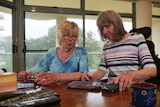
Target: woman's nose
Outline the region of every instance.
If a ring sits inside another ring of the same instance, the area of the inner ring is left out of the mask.
[[[69,41],[72,41],[73,40],[72,37],[69,37]]]

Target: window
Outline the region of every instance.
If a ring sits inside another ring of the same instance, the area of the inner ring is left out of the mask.
[[[132,2],[121,1],[119,0],[120,1],[116,0],[99,0],[101,1],[94,0],[90,1],[92,0],[85,0],[85,6],[86,4],[85,8],[86,10],[99,11],[103,11],[112,9],[118,12],[123,13],[130,13],[131,15],[132,11]]]
[[[159,49],[160,45],[160,41],[159,43],[160,38],[159,34],[160,36],[160,7],[157,7],[156,4],[153,4],[152,13],[152,41],[154,42],[155,46],[155,51],[159,58],[160,58],[160,47]]]
[[[0,68],[4,68],[7,69],[8,72],[12,72],[12,17],[11,13],[12,15],[11,9],[10,9],[0,6]]]
[[[56,47],[56,21],[54,17],[54,14],[40,13],[32,13],[28,12],[26,13],[25,24],[25,36],[26,54],[26,58],[25,56],[26,62],[26,69],[29,69],[34,66],[37,62],[44,54],[48,49],[52,47]]]
[[[155,52],[158,56],[160,59],[160,47],[159,49],[160,45],[160,41],[159,43],[160,37],[160,18],[152,18],[152,39],[155,45]]]
[[[6,0],[12,2],[14,1],[12,0]]]
[[[152,15],[159,15],[160,17],[160,7],[158,6],[157,7],[155,6],[156,4],[153,4],[152,11]],[[157,4],[157,5],[158,5],[158,4]]]
[[[25,0],[25,5],[30,5],[41,6],[52,7],[57,8],[61,7],[66,8],[80,8],[80,0]]]

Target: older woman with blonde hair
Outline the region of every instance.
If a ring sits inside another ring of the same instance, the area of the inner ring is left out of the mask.
[[[76,47],[76,44],[79,40],[79,30],[77,25],[75,22],[65,21],[59,25],[58,28],[57,36],[59,45],[59,47],[49,49],[47,53],[41,58],[35,66],[28,71],[21,71],[18,75],[19,78],[29,78],[32,76],[36,77],[35,78],[35,82],[39,85],[49,85],[55,83],[59,84],[58,83],[75,80],[80,80],[81,76],[81,72],[82,73],[85,71],[89,72],[88,71],[88,57],[86,49],[83,47]]]

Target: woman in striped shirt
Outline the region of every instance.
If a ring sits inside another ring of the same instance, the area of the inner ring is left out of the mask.
[[[108,10],[108,11],[101,12],[97,20],[97,25],[99,29],[101,36],[102,41],[106,41],[105,45],[104,46],[99,67],[93,74],[90,74],[86,72],[83,73],[81,80],[96,80],[100,79],[108,72],[109,72],[109,76],[112,75],[116,75],[116,78],[112,79],[112,83],[117,84],[119,84],[119,89],[120,91],[124,90],[132,85],[133,82],[140,82],[152,77],[156,76],[156,67],[154,63],[153,59],[147,46],[146,41],[143,35],[141,34],[133,35],[135,34],[129,34],[124,28],[121,18],[119,14],[112,10]]]

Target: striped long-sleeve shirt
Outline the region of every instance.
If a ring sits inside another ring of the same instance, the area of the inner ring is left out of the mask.
[[[127,72],[129,72],[141,69],[141,68],[152,67],[156,67],[147,45],[144,36],[140,34],[133,35],[129,34],[131,35],[126,39],[121,41],[114,44],[114,43],[108,46],[104,46],[99,67],[99,69],[105,70],[107,73],[107,71],[111,71],[110,74],[111,74],[115,73],[113,74],[118,75]]]

